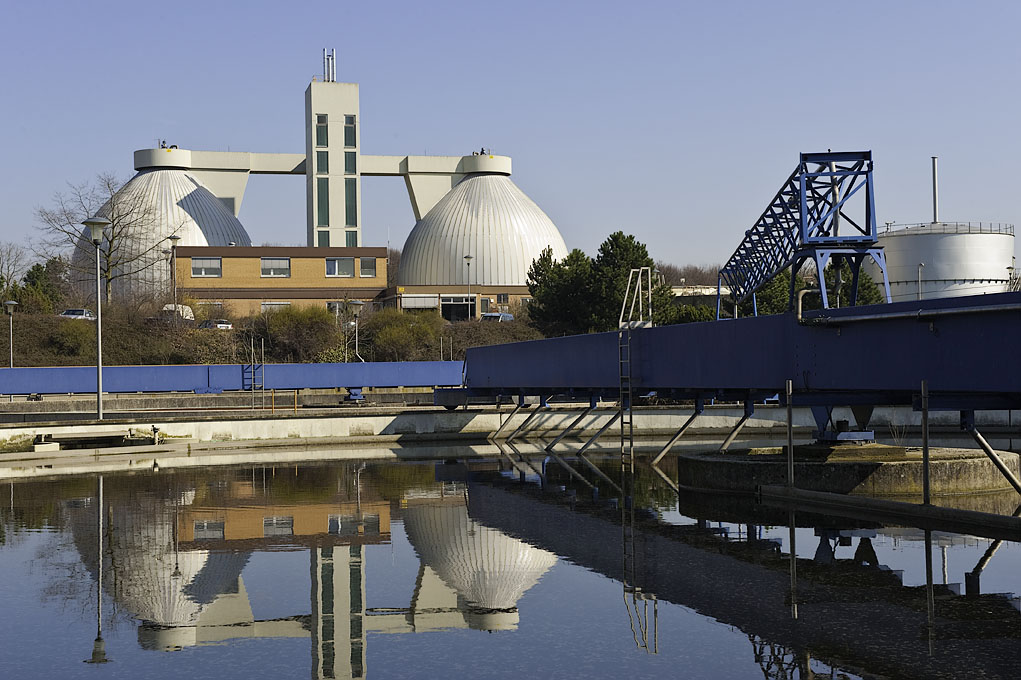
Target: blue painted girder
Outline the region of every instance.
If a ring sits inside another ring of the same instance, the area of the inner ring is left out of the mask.
[[[783,393],[786,379],[794,380],[795,403],[845,404],[860,403],[882,404],[911,403],[923,379],[928,380],[935,408],[998,408],[1021,403],[1021,354],[1016,350],[1021,331],[1021,292],[909,302],[809,312],[802,324],[791,314],[746,318],[633,330],[631,345],[633,390],[637,393],[652,391],[676,396],[741,397]],[[618,332],[609,332],[469,349],[467,353],[464,384],[467,395],[519,394],[580,396],[595,392],[615,399],[619,385],[617,358]],[[978,310],[982,311],[945,315],[948,310]],[[851,320],[874,314],[875,320]]]

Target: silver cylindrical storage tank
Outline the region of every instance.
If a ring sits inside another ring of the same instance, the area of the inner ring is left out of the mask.
[[[885,251],[892,302],[1006,292],[1012,271],[1014,248],[1014,228],[1011,224],[940,222],[909,225],[897,225],[879,233],[879,243]],[[881,273],[871,260],[866,260],[868,274],[881,285]]]

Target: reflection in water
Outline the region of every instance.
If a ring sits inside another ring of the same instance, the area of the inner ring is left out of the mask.
[[[734,627],[769,645],[769,652],[759,645],[752,650],[767,677],[808,677],[810,656],[831,656],[830,669],[848,662],[876,674],[956,677],[981,671],[990,676],[1002,675],[1021,661],[1021,622],[1016,595],[975,595],[969,600],[953,586],[932,584],[932,549],[925,551],[926,587],[904,587],[901,571],[883,565],[875,549],[876,530],[855,521],[773,511],[744,500],[745,508],[734,502],[722,513],[744,530],[734,541],[724,529],[700,520],[681,526],[665,526],[651,517],[631,534],[621,528],[598,504],[571,503],[571,509],[528,493],[523,484],[506,482],[473,489],[473,513],[492,526],[611,577],[620,578],[657,594],[659,600],[681,604]],[[799,555],[796,519],[814,525],[818,541],[811,560]],[[758,526],[786,524],[787,554],[781,555],[781,543],[775,538],[761,540]],[[699,511],[698,495],[682,492],[682,499],[692,507],[691,517],[712,516],[714,499]],[[547,471],[546,487],[569,482],[554,466]],[[625,556],[623,573],[607,549],[609,545]],[[915,530],[900,535],[924,539],[926,532]],[[641,491],[642,483],[626,482],[621,485]],[[627,564],[633,558],[636,566],[632,573]]]
[[[1017,547],[1000,541],[983,548],[973,538],[831,518],[676,492],[639,465],[630,480],[614,478],[615,487],[631,491],[634,502],[620,500],[583,464],[563,456],[576,475],[558,463],[515,453],[509,462],[477,460],[457,465],[353,463],[330,467],[264,468],[152,474],[68,482],[63,486],[26,485],[19,521],[28,523],[31,515],[62,518],[95,588],[135,621],[130,633],[145,650],[168,651],[246,639],[266,650],[283,649],[260,640],[294,638],[314,678],[367,676],[370,663],[381,667],[401,650],[428,647],[444,658],[484,645],[467,630],[518,632],[492,637],[502,650],[549,640],[550,625],[563,648],[584,648],[595,634],[639,675],[682,667],[698,675],[714,675],[731,660],[704,659],[693,666],[689,630],[730,630],[725,657],[742,658],[739,674],[779,679],[812,677],[822,669],[855,668],[863,675],[1000,676],[1021,662],[1021,620],[1016,599],[978,591],[978,574],[987,573],[985,587],[998,586],[995,573]],[[538,586],[560,555],[571,562],[556,574],[594,572],[603,601],[571,602],[566,595]],[[137,649],[116,637],[117,627],[97,608],[95,658],[102,661],[108,647],[123,669]],[[952,562],[942,573],[961,574],[958,549],[969,549],[966,593],[952,583],[934,583],[935,547],[946,547]],[[411,569],[389,572],[376,561],[393,546],[390,531],[409,540],[395,542],[418,557]],[[274,603],[276,618],[256,618],[267,588],[297,582],[304,584]],[[890,542],[911,543],[915,576],[906,580],[891,557]],[[377,658],[369,657],[369,637],[455,630],[465,633],[424,636],[397,646],[376,638]],[[392,573],[404,579],[404,595],[377,603],[380,582]],[[590,607],[549,622],[533,612],[577,604]],[[678,524],[666,524],[650,507],[684,513]],[[276,560],[285,551],[299,559],[298,573]],[[196,663],[189,654],[161,655],[165,663]],[[571,658],[580,671],[586,654],[609,653],[591,647]],[[624,474],[617,461],[605,461],[604,475]],[[560,653],[546,650],[536,663],[551,663]],[[232,660],[226,652],[209,651],[202,658]],[[603,674],[623,674],[621,667],[606,667]],[[628,619],[618,608],[622,589]],[[57,497],[57,513],[44,504]],[[78,642],[75,664],[85,655]],[[584,621],[593,610],[603,618]]]
[[[375,496],[363,498],[361,476],[364,465],[354,472],[353,500],[340,493],[316,502],[294,502],[259,489],[259,478],[202,486],[128,484],[116,499],[78,498],[63,503],[75,545],[98,588],[139,621],[138,642],[144,649],[168,651],[240,638],[310,637],[313,678],[364,677],[367,633],[409,633],[461,628],[491,631],[515,629],[519,621],[517,602],[556,562],[556,556],[486,526],[469,517],[467,488],[463,483],[434,485],[406,490],[400,502],[407,534],[421,561],[412,599],[407,608],[370,609],[366,603],[365,545],[389,541],[391,503]],[[274,620],[255,620],[242,576],[253,550],[308,550],[310,562],[310,615],[297,614]],[[94,660],[103,660],[101,611]]]
[[[409,503],[404,513],[405,528],[409,539],[421,558],[423,567],[432,570],[457,596],[457,607],[471,628],[490,631],[515,629],[518,622],[517,601],[556,563],[557,557],[548,551],[538,549],[479,523],[469,516],[468,493],[466,489],[463,494]]]

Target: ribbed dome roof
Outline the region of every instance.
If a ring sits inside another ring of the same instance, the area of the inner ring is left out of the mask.
[[[114,269],[132,273],[114,281],[116,293],[135,292],[151,295],[153,288],[164,285],[168,279],[169,268],[161,251],[170,247],[169,236],[180,235],[179,246],[228,246],[232,241],[238,246],[251,246],[251,240],[241,223],[226,206],[192,175],[180,169],[155,169],[141,171],[125,184],[97,213],[124,230],[118,237],[118,259],[122,264]],[[73,257],[77,269],[86,269],[95,256],[88,229],[84,229]]]
[[[563,259],[568,252],[562,236],[547,215],[504,174],[475,173],[467,175],[416,224],[404,245],[398,277],[399,285],[466,285],[468,268],[463,258],[471,254],[471,284],[476,285],[525,285],[529,267],[547,246],[552,248],[554,258]]]

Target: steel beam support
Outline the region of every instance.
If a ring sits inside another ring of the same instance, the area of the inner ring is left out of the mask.
[[[971,572],[965,572],[965,594],[968,596],[976,596],[981,593],[980,580],[980,576],[982,572],[999,549],[1003,543],[1003,539],[995,539],[988,547]],[[1021,504],[1011,515],[1015,517],[1021,516]]]
[[[785,385],[786,407],[787,453],[787,485],[793,489],[795,482],[794,451],[793,434],[793,380],[787,379]]]
[[[578,458],[593,472],[599,477],[612,486],[617,492],[623,496],[624,493],[620,486],[619,486],[596,466],[583,454],[578,453]]]
[[[506,441],[511,442],[516,437],[523,433],[528,425],[535,416],[544,411],[549,409],[548,403],[546,398],[541,397],[540,402],[532,413],[530,413],[517,429],[508,436]]]
[[[726,452],[746,423],[754,413],[754,403],[750,397],[745,402],[744,414],[720,447],[719,452]]]
[[[698,416],[704,412],[704,400],[701,398],[696,399],[694,412],[654,458],[650,464],[654,466],[662,460],[692,424]]]
[[[604,426],[584,444],[578,452],[578,456],[582,454],[596,442],[611,426],[621,418],[621,412],[618,410]]]
[[[523,404],[519,402],[514,408],[503,423],[501,423],[500,427],[491,435],[490,439],[498,439],[500,434],[511,421],[516,414],[523,408]]]
[[[552,452],[548,454],[567,471],[574,477],[586,485],[591,489],[595,489],[595,486],[591,483],[582,475],[572,467],[557,454]]]
[[[561,440],[567,436],[569,432],[583,420],[587,416],[593,412],[596,408],[595,404],[592,404],[586,409],[576,418],[572,421],[566,429],[544,448],[547,451],[551,451]]]
[[[651,468],[675,493],[680,493],[680,489],[677,483],[672,480],[656,465],[652,463]]]
[[[515,448],[513,444],[505,442],[503,442],[507,447],[517,455],[518,459],[522,462],[538,476],[539,476],[542,486],[545,487],[545,475],[543,469],[537,469],[530,459]],[[502,449],[499,442],[494,442],[497,447]]]
[[[982,449],[1001,473],[1009,482],[1016,491],[1021,495],[1021,483],[1018,479],[1000,458],[977,429],[974,420],[974,411],[961,411],[961,422],[962,428],[969,432]]]
[[[931,503],[930,488],[930,461],[929,438],[929,415],[928,392],[928,380],[921,380],[921,416],[923,472],[923,503],[927,505]]]
[[[496,441],[495,444],[499,451],[519,474],[525,474],[529,471],[535,472],[534,468],[530,465],[524,462],[515,461],[504,448],[501,442]]]

